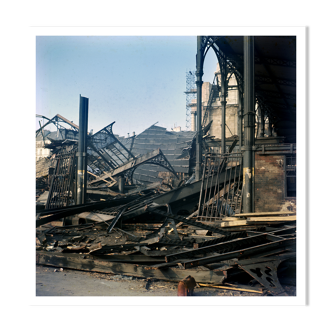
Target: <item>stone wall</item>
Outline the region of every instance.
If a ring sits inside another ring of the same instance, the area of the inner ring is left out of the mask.
[[[226,132],[225,134],[226,138],[230,137],[234,135],[237,135],[238,131],[238,106],[236,105],[227,105],[226,103]],[[220,139],[221,137],[221,107],[213,107],[208,114],[208,119],[207,123],[212,120],[213,120],[210,131],[209,132],[210,135]]]

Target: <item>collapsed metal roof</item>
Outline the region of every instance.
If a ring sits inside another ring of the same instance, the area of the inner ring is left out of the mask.
[[[187,157],[183,157],[183,150],[191,146],[196,133],[189,131],[184,132],[184,131],[177,132],[173,131],[168,131],[164,128],[159,126],[153,125],[135,137],[132,151],[135,156],[140,154],[142,155],[158,148],[160,148],[167,159],[176,172],[187,174],[190,172],[190,161],[189,154]],[[158,176],[159,172],[165,172],[165,169],[159,166],[150,164],[140,166],[135,172],[133,176],[134,179],[142,182],[154,182],[161,180]]]

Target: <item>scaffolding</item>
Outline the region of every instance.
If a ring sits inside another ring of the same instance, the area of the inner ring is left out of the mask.
[[[186,92],[185,90],[186,98],[186,130],[190,130],[191,126],[191,108],[197,105],[195,104],[197,103],[192,103],[193,99],[196,99],[197,93],[195,75],[195,71],[188,71],[187,69],[186,76]]]

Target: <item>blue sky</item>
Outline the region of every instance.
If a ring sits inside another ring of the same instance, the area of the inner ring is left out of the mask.
[[[89,98],[89,130],[96,132],[112,122],[116,122],[113,128],[115,134],[124,135],[134,132],[138,134],[156,122],[169,130],[175,125],[185,129],[186,113],[186,97],[184,93],[186,86],[186,70],[195,70],[196,46],[196,36],[86,36],[36,36],[36,113],[51,118],[58,113],[77,124],[79,123],[79,95]],[[203,81],[212,81],[217,62],[216,57],[211,50],[208,54],[204,67]]]

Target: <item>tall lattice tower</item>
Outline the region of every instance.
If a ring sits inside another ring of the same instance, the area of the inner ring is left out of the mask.
[[[196,81],[195,72],[196,71],[188,71],[187,69],[186,76],[186,92],[185,90],[186,98],[186,130],[190,130],[191,128],[191,113],[192,107],[193,107],[197,104],[192,100],[197,98],[197,91],[195,81]]]

